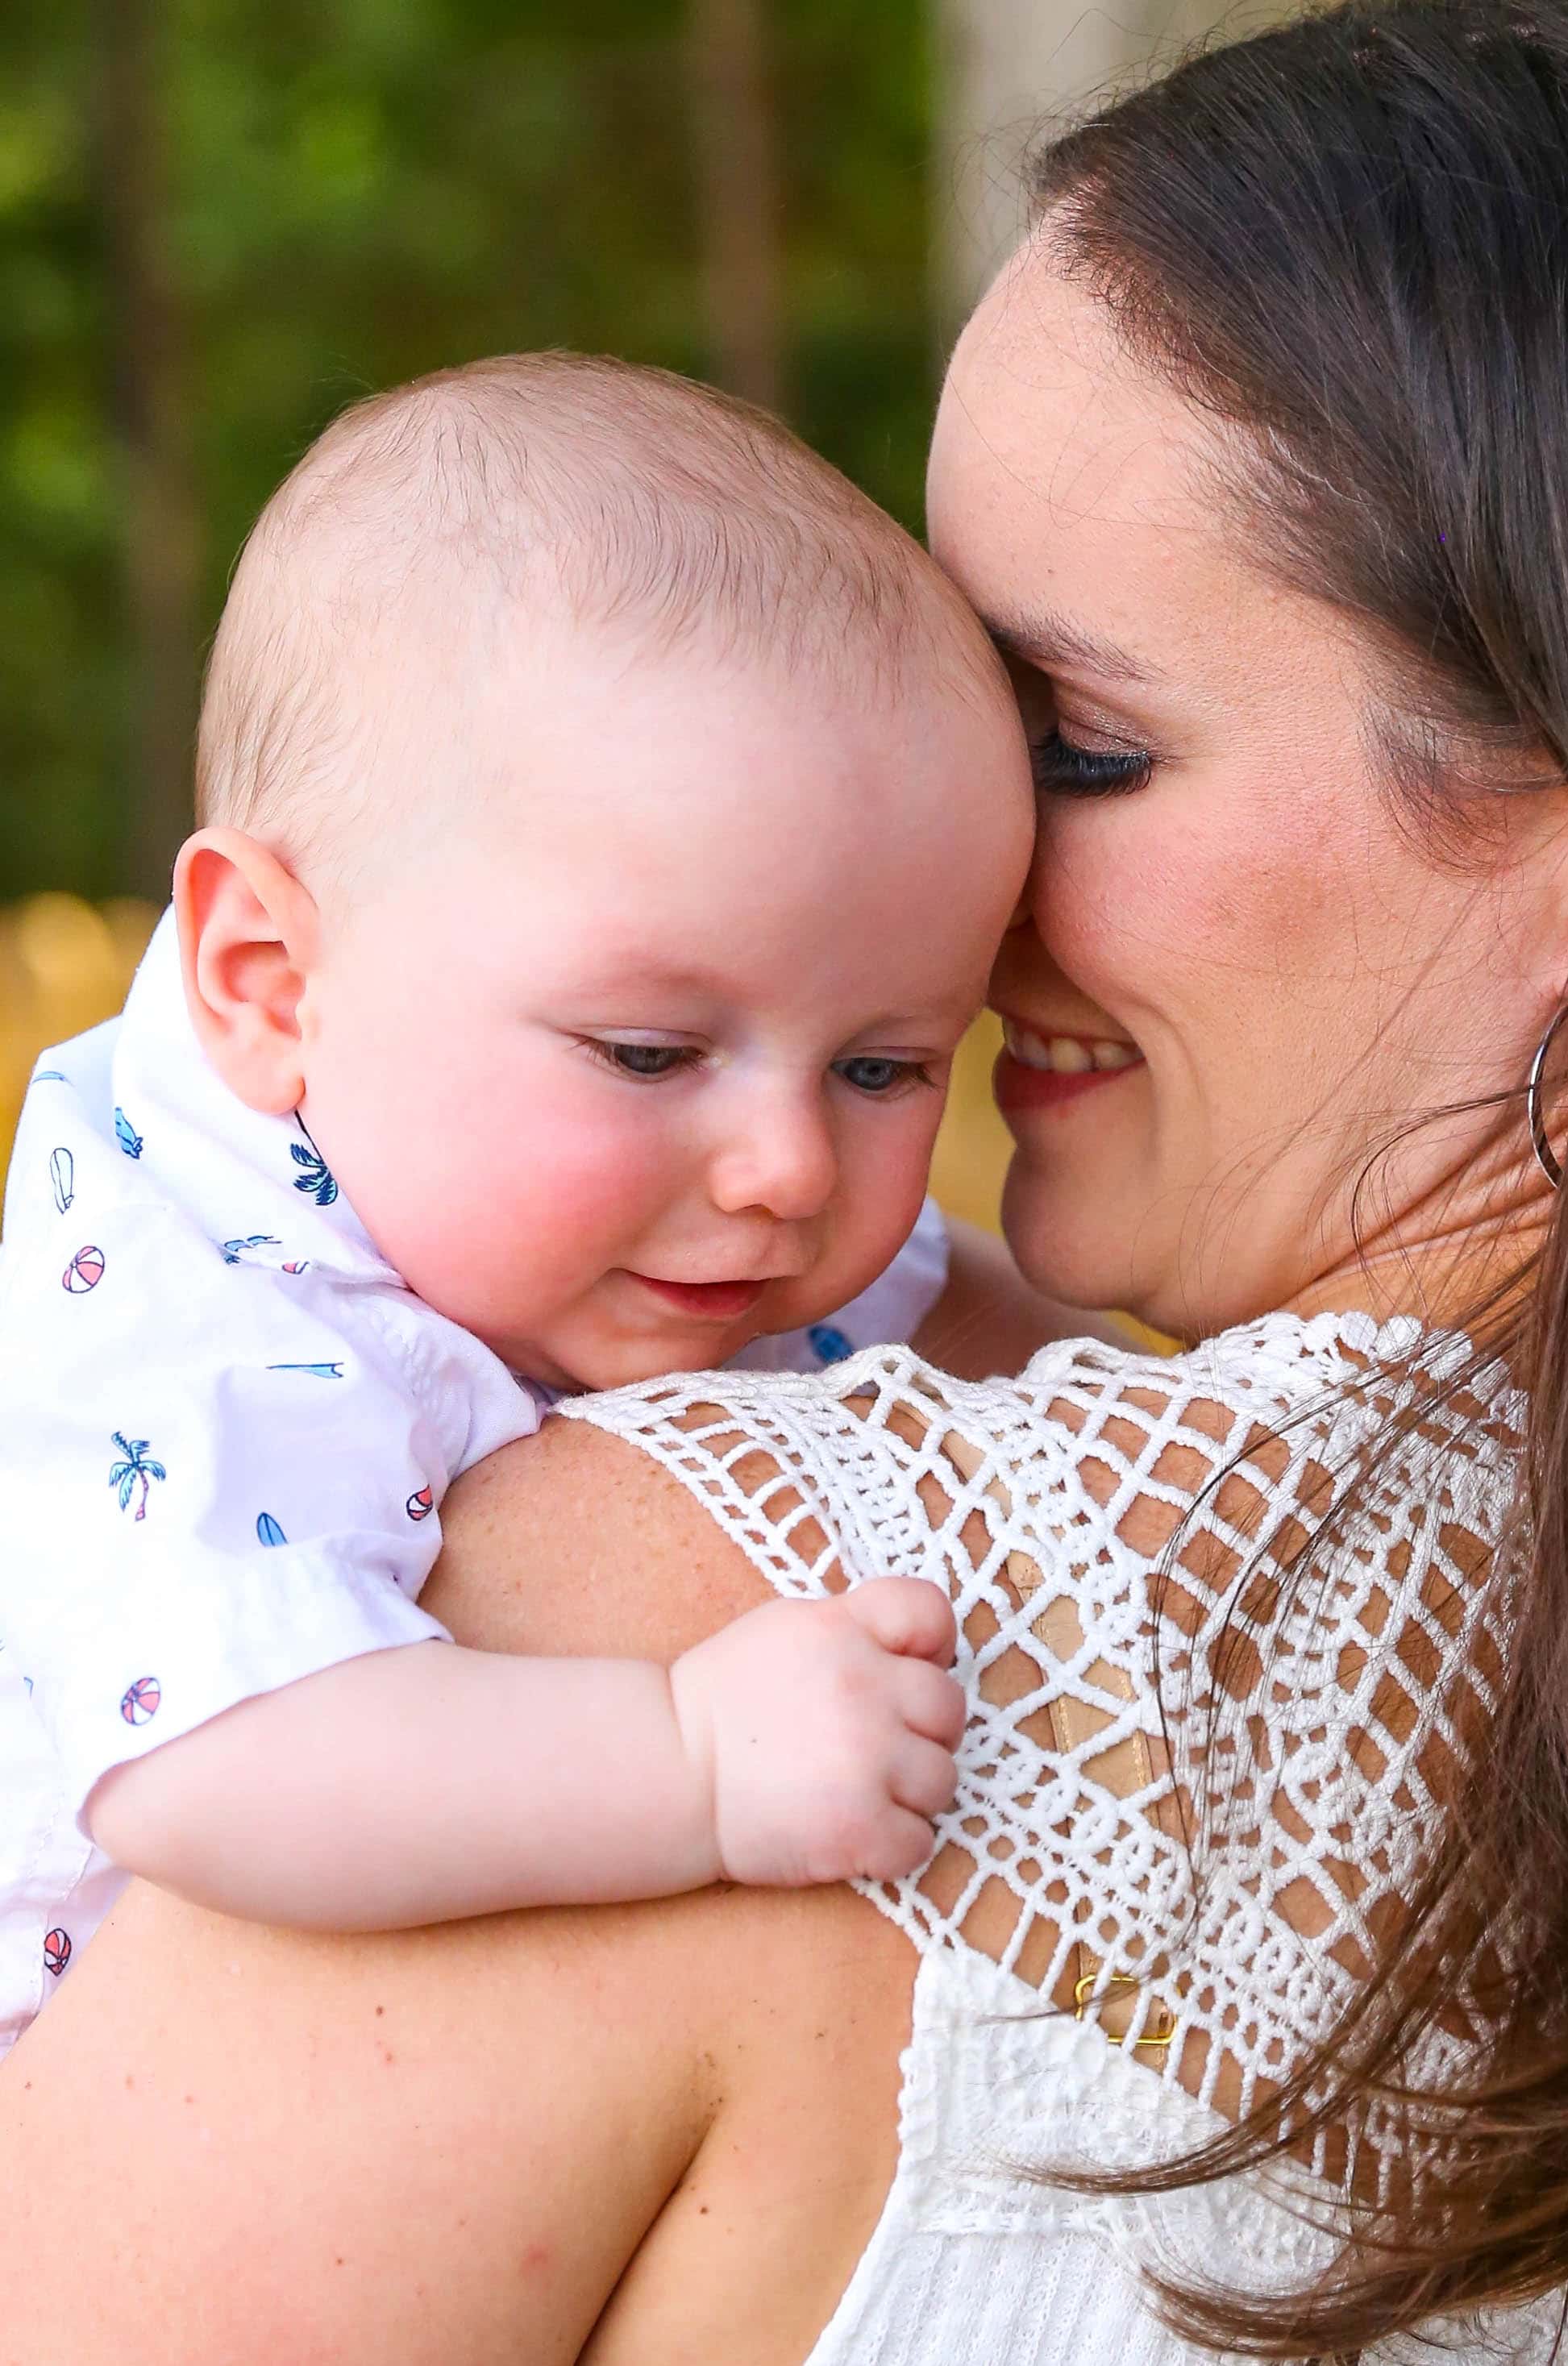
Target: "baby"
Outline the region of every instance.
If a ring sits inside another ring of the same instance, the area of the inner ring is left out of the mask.
[[[130,1870],[223,1910],[325,1929],[388,1927],[521,1905],[660,1895],[724,1878],[771,1883],[897,1876],[920,1862],[951,1789],[961,1715],[946,1601],[915,1580],[879,1578],[835,1605],[770,1604],[663,1667],[494,1655],[457,1647],[419,1604],[452,1479],[537,1424],[555,1394],[752,1357],[808,1366],[913,1330],[943,1286],[942,1238],[920,1205],[950,1057],[973,1015],[1027,862],[1032,813],[1025,749],[1001,670],[970,612],[915,543],[772,420],[662,373],[552,355],[484,362],[365,402],[326,432],[265,510],[241,560],[213,651],[198,742],[199,827],[122,1018],[44,1056],[28,1090],[8,1186],[0,1370],[0,1744],[7,1771],[0,1873],[0,2042],[22,2027]]]

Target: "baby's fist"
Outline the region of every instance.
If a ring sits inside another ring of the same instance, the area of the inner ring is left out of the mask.
[[[774,1602],[744,1617],[679,1661],[671,1674],[684,1747],[710,1784],[716,1853],[724,1877],[756,1885],[794,1886],[862,1876],[886,1880],[918,1869],[933,1846],[930,1819],[951,1801],[955,1783],[953,1752],[964,1724],[964,1694],[946,1670],[957,1640],[953,1611],[943,1593],[923,1580],[876,1579],[829,1602]]]

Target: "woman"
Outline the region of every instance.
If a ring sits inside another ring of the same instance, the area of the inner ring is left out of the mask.
[[[963,1786],[927,1874],[880,1898],[739,1893],[348,1942],[254,1932],[134,1892],[5,2070],[6,2357],[90,2366],[142,2339],[164,2360],[570,2360],[987,2366],[1190,2357],[1176,2332],[1279,2357],[1371,2350],[1440,2314],[1461,2313],[1461,2355],[1548,2354],[1554,2302],[1477,2320],[1478,2304],[1547,2293],[1568,2274],[1568,1346],[1554,1033],[1568,974],[1568,18],[1486,0],[1416,8],[1382,0],[1203,59],[1045,153],[1036,230],[964,334],[945,390],[931,464],[932,540],[1014,662],[1042,788],[1039,862],[994,985],[1010,1035],[998,1086],[1018,1139],[1007,1226],[1026,1274],[1084,1305],[1113,1300],[1200,1344],[1168,1364],[1083,1342],[1046,1349],[1019,1383],[949,1381],[900,1350],[815,1380],[726,1376],[583,1402],[538,1445],[496,1459],[456,1493],[435,1605],[465,1639],[503,1649],[673,1651],[773,1588],[811,1594],[882,1565],[923,1570],[954,1594],[974,1710]]]

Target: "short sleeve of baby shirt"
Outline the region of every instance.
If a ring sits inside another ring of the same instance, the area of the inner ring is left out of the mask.
[[[948,1279],[949,1242],[945,1222],[935,1200],[928,1198],[913,1230],[892,1262],[869,1287],[841,1310],[806,1328],[760,1338],[732,1359],[733,1368],[750,1370],[811,1372],[843,1360],[863,1347],[908,1342],[942,1293]]]
[[[539,1406],[482,1346],[364,1260],[338,1256],[304,1200],[294,1208],[296,1166],[286,1140],[281,1195],[228,1232],[200,1222],[202,1190],[176,1200],[152,1172],[152,1112],[120,1110],[106,1135],[88,1074],[113,1047],[88,1036],[57,1053],[31,1087],[13,1158],[0,1291],[0,1640],[57,1752],[77,1816],[103,1773],[254,1696],[367,1651],[445,1634],[416,1600],[439,1549],[440,1499],[456,1472],[539,1423]]]

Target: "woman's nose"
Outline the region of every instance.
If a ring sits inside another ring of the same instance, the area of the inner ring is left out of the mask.
[[[804,1221],[820,1213],[831,1197],[837,1182],[837,1155],[824,1110],[793,1097],[787,1101],[769,1100],[750,1110],[742,1126],[721,1145],[711,1162],[709,1190],[715,1206],[727,1214],[759,1208],[779,1221]]]

